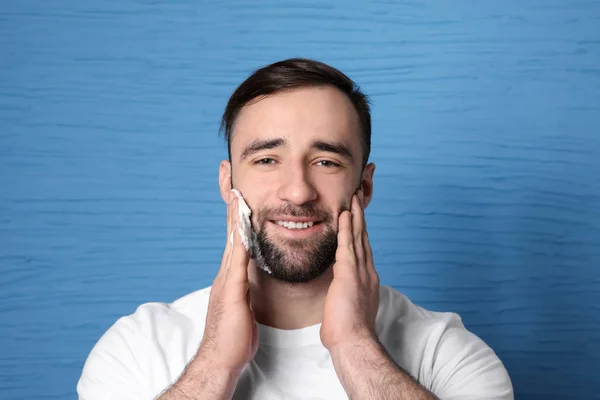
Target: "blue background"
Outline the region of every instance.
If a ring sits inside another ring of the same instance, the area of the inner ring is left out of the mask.
[[[219,118],[230,93],[254,69],[277,60],[295,56],[316,58],[340,68],[358,82],[373,100],[373,160],[377,165],[374,199],[367,213],[377,269],[384,284],[392,285],[426,308],[459,312],[467,326],[495,349],[510,372],[518,399],[600,399],[600,2],[567,0],[491,1],[304,2],[61,0],[3,0],[0,6],[0,391],[1,399],[75,399],[75,386],[90,348],[111,324],[144,302],[172,300],[211,283],[219,265],[224,238],[225,210],[217,190],[218,164],[227,151],[218,133]]]

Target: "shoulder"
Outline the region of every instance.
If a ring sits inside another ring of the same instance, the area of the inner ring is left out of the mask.
[[[80,396],[85,399],[108,398],[119,392],[131,394],[133,398],[156,395],[156,388],[162,388],[175,379],[196,351],[202,337],[210,290],[209,287],[189,294],[170,303],[158,302],[151,302],[140,305],[133,314],[121,317],[105,332],[95,345],[88,356],[77,386]]]
[[[377,331],[381,341],[392,348],[408,348],[414,351],[415,355],[422,354],[424,350],[435,347],[446,334],[455,335],[467,332],[459,315],[452,312],[439,312],[428,310],[413,303],[407,296],[388,286],[381,286],[380,291],[380,301],[377,319]],[[414,357],[406,359],[409,354],[404,350],[404,361],[414,363]],[[463,335],[467,340],[469,335]]]
[[[121,319],[122,321],[127,323],[136,327],[140,334],[152,339],[160,338],[165,335],[172,335],[181,330],[187,331],[194,330],[200,326],[203,327],[207,309],[211,288],[209,287],[188,294],[170,303],[156,302],[145,303],[139,306],[134,313]]]
[[[378,327],[382,332],[404,330],[433,330],[447,326],[454,326],[464,328],[461,318],[458,314],[451,312],[438,312],[429,310],[415,304],[405,295],[394,289],[388,286],[381,286],[380,291],[380,301],[377,319]]]
[[[478,336],[466,329],[460,316],[456,313],[430,311],[413,303],[408,297],[390,287],[382,286],[380,292],[380,306],[377,318],[377,330],[381,341],[395,361],[440,398],[462,398],[512,399],[512,385],[506,369],[494,351]]]
[[[118,336],[125,340],[136,338],[146,343],[162,346],[166,346],[175,339],[181,341],[187,339],[192,340],[191,336],[201,335],[203,331],[210,292],[210,287],[208,287],[188,294],[170,303],[160,302],[151,302],[140,305],[133,314],[121,318],[104,334],[99,343],[100,345],[105,337]]]

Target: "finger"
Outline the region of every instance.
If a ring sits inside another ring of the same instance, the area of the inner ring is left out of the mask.
[[[225,266],[225,271],[227,272],[231,265],[231,260],[236,243],[235,240],[239,218],[238,206],[239,200],[233,193],[230,193],[231,196],[229,212],[230,212],[229,228],[228,241],[229,251],[228,256],[229,260]]]
[[[361,190],[359,190],[358,195],[359,202],[362,213],[362,215],[363,225],[362,223],[363,232],[366,232],[367,230],[366,219],[365,215],[364,196],[364,192]]]
[[[373,255],[367,231],[365,230],[363,233],[362,241],[364,250],[365,252],[365,265],[367,269],[370,272],[374,272],[376,273],[374,265]]]
[[[233,200],[237,197],[230,191],[229,196],[229,200],[227,208],[227,234],[226,249],[231,250],[233,244],[231,240],[231,235],[233,230],[234,224],[234,219],[235,215],[233,211],[234,204]]]
[[[333,269],[334,277],[344,273],[346,271],[356,271],[356,260],[354,252],[354,247],[351,226],[351,212],[347,211],[343,211],[339,216],[338,229],[338,246],[336,251],[335,262]]]
[[[364,226],[364,230],[362,236],[362,241],[365,254],[365,264],[367,275],[369,279],[374,285],[379,286],[379,277],[374,265],[374,262],[372,250],[370,243],[368,232],[366,228],[366,220],[365,218]],[[364,210],[363,215],[364,217]]]
[[[352,230],[354,245],[354,249],[357,262],[357,267],[364,269],[365,258],[365,254],[363,246],[363,234],[364,230],[363,228],[364,218],[362,208],[360,204],[358,195],[354,195],[352,199]]]
[[[227,212],[226,223],[227,230],[226,237],[226,241],[225,248],[223,253],[221,265],[215,280],[223,279],[230,262],[231,255],[232,249],[231,238],[233,222],[232,221],[233,216],[232,207],[233,207],[232,200],[232,193],[230,193],[229,201],[226,208]]]
[[[354,242],[352,237],[351,216],[351,211],[344,211],[339,215],[338,228],[338,248],[342,247],[346,250],[350,250],[354,252],[353,248]]]
[[[230,263],[227,272],[226,281],[227,279],[227,285],[237,286],[242,289],[240,301],[245,299],[246,295],[246,290],[248,286],[248,271],[249,255],[242,242],[238,226],[239,226],[239,213],[238,215],[239,199],[234,198],[232,212],[234,215],[232,220],[233,224],[233,237],[234,237]]]
[[[361,190],[359,190],[359,200],[361,208],[362,214],[362,240],[365,257],[365,261],[368,267],[369,262],[373,265],[373,261],[370,243],[368,238],[368,234],[366,218],[364,204],[364,192]]]

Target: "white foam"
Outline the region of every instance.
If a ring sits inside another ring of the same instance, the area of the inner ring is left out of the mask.
[[[238,198],[238,212],[239,216],[238,229],[242,242],[246,250],[250,250],[252,234],[250,218],[251,214],[251,211],[240,192],[236,189],[232,189],[232,191]],[[233,233],[232,231],[230,238],[231,243],[233,244]]]
[[[232,192],[239,198],[238,205],[239,220],[238,227],[238,231],[241,238],[243,244],[247,251],[249,251],[252,244],[252,233],[250,215],[251,217],[251,211],[244,199],[241,193],[236,189],[232,189]],[[265,265],[264,267],[259,267],[264,271],[271,275],[272,275],[272,271],[269,267]],[[233,237],[233,230],[230,237],[231,244],[233,244],[234,235]]]

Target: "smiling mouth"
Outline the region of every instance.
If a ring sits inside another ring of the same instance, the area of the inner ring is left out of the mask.
[[[273,222],[280,226],[284,227],[291,230],[300,230],[307,229],[319,224],[321,222],[317,221],[305,221],[301,222],[287,221],[271,221]]]

